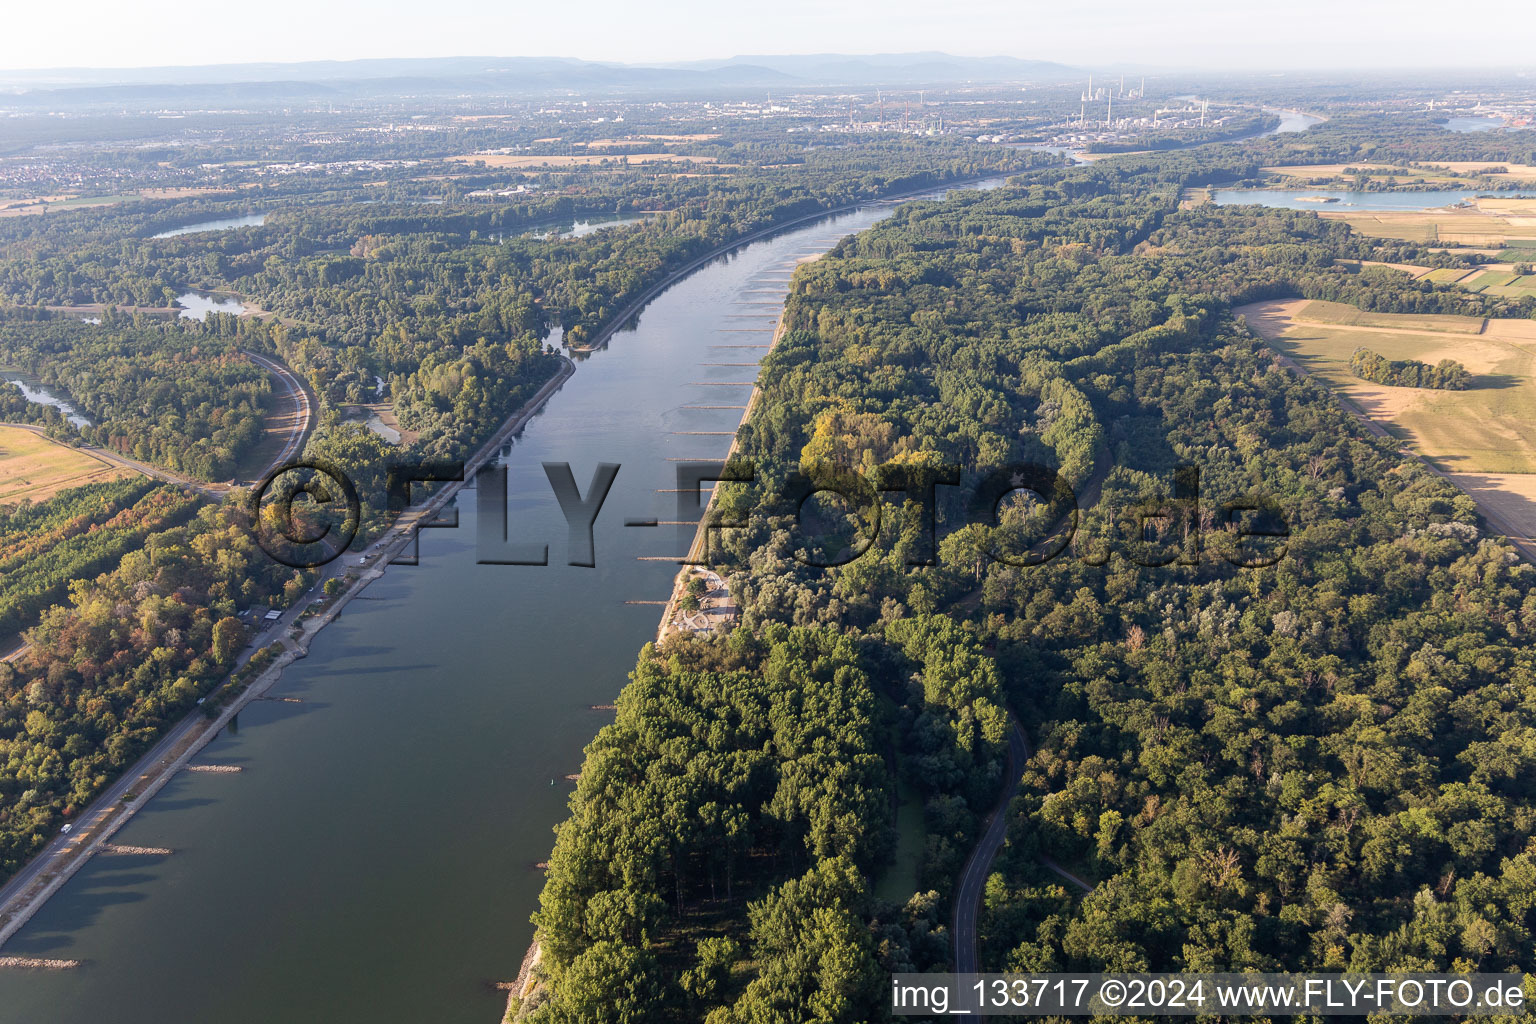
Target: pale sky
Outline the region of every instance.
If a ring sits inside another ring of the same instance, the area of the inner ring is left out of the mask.
[[[780,0],[764,4],[709,0],[370,0],[273,0],[244,4],[196,4],[181,0],[80,0],[67,4],[12,0],[0,39],[0,68],[113,67],[456,55],[561,56],[634,63],[726,57],[741,53],[876,52],[940,50],[963,55],[1005,55],[1096,67],[1132,62],[1154,66],[1222,69],[1432,67],[1536,69],[1536,25],[1518,4],[1476,9],[1420,0],[1297,0],[1261,5],[1251,0],[886,0],[876,4],[843,0]]]

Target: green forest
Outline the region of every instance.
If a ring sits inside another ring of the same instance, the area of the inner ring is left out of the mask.
[[[1263,298],[1301,296],[1385,311],[1529,316],[1533,308],[1339,262],[1385,258],[1378,243],[1305,211],[1179,205],[1181,190],[1253,177],[1266,143],[1240,150],[1204,149],[1031,174],[1004,189],[909,205],[795,275],[782,340],[764,363],[761,400],[738,438],[756,482],[723,485],[715,518],[731,523],[721,564],[744,613],[734,633],[644,649],[611,725],[590,746],[536,916],[548,985],[518,1010],[535,1021],[776,1021],[885,1019],[887,973],[948,964],[954,881],[998,792],[1014,784],[1006,844],[986,885],[979,935],[983,965],[1018,971],[1521,970],[1533,960],[1531,752],[1536,576],[1507,543],[1483,533],[1472,500],[1345,414],[1323,385],[1289,372],[1230,309]],[[892,498],[870,551],[830,570],[807,556],[817,543],[785,509],[791,474],[828,461],[873,476],[896,466],[961,467],[960,486],[936,488],[937,562],[924,566],[924,507]],[[1052,560],[1021,558],[1051,525],[1025,503],[977,516],[964,497],[999,467],[1050,466],[1085,507],[1068,547]],[[920,793],[927,836],[918,890],[904,903],[877,899],[874,885],[892,866],[893,791]],[[811,639],[847,653],[824,661],[859,713],[801,708],[825,684],[805,682],[793,702],[775,700],[785,658],[803,659]],[[1031,754],[1016,779],[999,779],[1010,712],[1029,736]],[[812,783],[803,770],[810,721],[839,758]],[[1261,508],[1284,523],[1284,539],[1256,537],[1243,525]],[[1087,895],[1063,882],[1050,863],[1089,880]],[[1196,469],[1198,498],[1173,486]],[[1149,512],[1169,525],[1148,539]]]
[[[1464,390],[1469,386],[1471,375],[1462,364],[1453,360],[1443,360],[1433,366],[1417,360],[1390,360],[1368,349],[1362,347],[1356,349],[1349,362],[1350,371],[1361,379],[1390,386],[1447,390]]]
[[[7,419],[42,424],[57,437],[102,447],[210,482],[249,475],[273,401],[272,379],[243,353],[276,355],[300,375],[320,403],[305,454],[337,463],[355,481],[364,499],[363,545],[387,525],[386,465],[392,461],[465,458],[560,369],[554,343],[579,346],[610,326],[629,304],[691,263],[766,228],[884,195],[1058,160],[944,140],[872,142],[836,151],[763,144],[730,153],[744,165],[733,175],[660,179],[647,172],[555,175],[544,195],[501,202],[362,204],[336,194],[288,194],[264,226],[223,233],[154,238],[168,226],[247,208],[198,200],[139,204],[131,211],[84,209],[63,215],[0,220],[0,363],[21,368],[70,398],[93,424],[78,430],[7,383],[0,390]],[[0,629],[21,634],[27,650],[0,668],[0,881],[7,877],[170,726],[229,675],[249,636],[240,612],[289,607],[314,584],[315,573],[280,566],[258,549],[240,489],[219,505],[169,488],[119,482],[0,512]],[[573,216],[641,209],[656,211],[647,222],[575,238],[541,238],[525,230]],[[189,287],[239,294],[263,315],[180,318],[166,305]],[[348,406],[378,396],[377,378],[412,443],[396,448],[345,415]],[[107,306],[87,319],[70,306],[90,302]]]
[[[1232,310],[1260,299],[1308,298],[1382,312],[1536,318],[1536,297],[1494,298],[1366,263],[1471,268],[1488,254],[1366,237],[1310,211],[1185,204],[1190,189],[1273,183],[1265,167],[1327,162],[1533,161],[1527,134],[1452,135],[1427,117],[1344,114],[1306,133],[1119,156],[1092,164],[951,136],[840,136],[837,145],[799,145],[764,130],[687,146],[719,163],[686,175],[614,163],[524,174],[465,164],[465,177],[427,186],[403,170],[342,176],[320,188],[268,180],[235,200],[169,199],[0,219],[0,360],[67,396],[92,423],[82,429],[0,384],[0,413],[74,443],[95,445],[213,484],[251,477],[275,404],[273,380],[248,354],[276,357],[300,376],[318,405],[305,453],[340,465],[363,494],[362,546],[390,524],[385,471],[392,460],[464,460],[546,383],[672,277],[761,233],[864,201],[1006,173],[1006,187],[908,203],[793,274],[778,343],[764,359],[753,413],[736,438],[752,480],[720,485],[710,514],[724,527],[717,563],[742,614],[734,630],[645,645],[607,724],[588,745],[535,914],[542,984],[515,1012],[538,1024],[658,1021],[758,1024],[887,1020],[889,973],[953,965],[956,880],[993,806],[1006,797],[1007,840],[986,881],[977,937],[984,966],[1017,971],[1523,970],[1536,960],[1536,653],[1536,572],[1485,527],[1470,497],[1343,411],[1324,384],[1292,372]],[[0,511],[0,631],[26,646],[0,669],[0,881],[12,874],[201,699],[265,665],[269,652],[240,667],[254,617],[304,599],[318,579],[265,556],[238,485],[222,500],[145,480],[119,480]],[[1471,387],[1463,365],[1393,362],[1362,348],[1350,365],[1361,379],[1408,388]],[[818,532],[796,514],[808,478],[882,496],[879,525],[854,501],[823,503]],[[238,295],[250,314],[181,317],[172,303],[189,289]],[[155,236],[201,219],[260,212],[265,222],[219,233]],[[397,446],[360,424],[366,406],[388,406],[403,434]],[[550,232],[575,217],[639,218],[577,238]],[[202,144],[135,158],[172,167],[206,157]],[[1198,140],[1263,129],[1275,119],[1257,115]],[[465,148],[497,141],[486,129],[465,127]],[[900,818],[922,822],[918,842],[902,843]],[[1017,729],[1029,753],[1009,768]]]

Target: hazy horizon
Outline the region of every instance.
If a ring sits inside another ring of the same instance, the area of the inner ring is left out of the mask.
[[[99,0],[85,0],[70,12],[78,31],[59,32],[57,11],[33,5],[14,11],[0,50],[0,71],[113,70],[261,63],[483,56],[565,58],[640,65],[728,59],[739,55],[874,54],[940,51],[959,57],[1011,57],[1086,67],[1125,65],[1172,71],[1480,70],[1533,68],[1527,37],[1519,33],[1487,33],[1487,27],[1425,4],[1364,3],[1349,7],[1299,0],[1283,11],[1259,13],[1214,0],[1190,0],[1163,6],[1116,0],[1071,10],[1054,3],[960,0],[941,9],[907,0],[895,0],[876,11],[841,8],[807,0],[786,0],[768,18],[689,0],[639,8],[612,0],[594,0],[578,9],[526,4],[499,7],[484,0],[462,0],[428,9],[398,0],[319,7],[290,0],[274,0],[255,18],[213,8],[189,16],[183,4],[152,0],[129,9]]]

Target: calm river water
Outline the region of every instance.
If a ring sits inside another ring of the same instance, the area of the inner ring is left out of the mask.
[[[613,702],[642,644],[655,635],[660,608],[623,602],[665,598],[676,566],[636,556],[677,554],[686,544],[680,528],[624,529],[625,517],[674,519],[675,458],[720,458],[729,438],[679,433],[734,430],[740,411],[689,409],[693,405],[744,405],[750,388],[697,383],[751,381],[755,363],[768,339],[794,262],[882,219],[893,207],[873,205],[742,247],[672,287],[580,367],[504,455],[510,478],[509,523],[524,539],[549,541],[549,567],[475,565],[475,500],[469,491],[459,502],[460,527],[424,532],[418,567],[394,566],[317,638],[308,658],[289,668],[271,694],[303,702],[255,701],[198,761],[244,766],[242,774],[180,774],[114,839],[120,844],[172,848],[168,857],[96,857],[5,947],[6,954],[82,959],[78,971],[0,973],[0,1021],[100,1024],[331,1022],[494,1024],[505,1000],[490,984],[514,976],[527,943],[542,877],[533,865],[547,857],[585,744],[608,717],[588,706]],[[596,525],[596,569],[566,567],[566,528],[541,467],[543,461],[568,461],[584,494],[598,461],[622,466]]]

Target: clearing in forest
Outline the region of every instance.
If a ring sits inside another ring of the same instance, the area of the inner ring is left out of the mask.
[[[1473,496],[1497,527],[1516,539],[1536,538],[1536,321],[1361,312],[1343,304],[1297,300],[1256,303],[1236,311],[1286,359],[1332,386],[1358,412],[1406,444]],[[1471,386],[1464,392],[1379,385],[1356,377],[1349,368],[1350,356],[1361,346],[1392,360],[1418,360],[1432,365],[1447,358],[1459,362],[1472,374]]]

